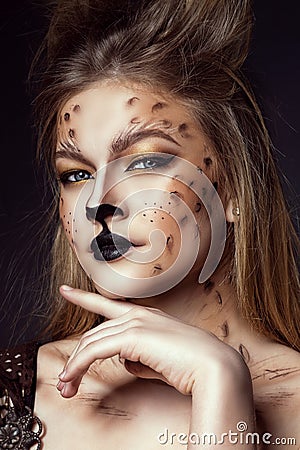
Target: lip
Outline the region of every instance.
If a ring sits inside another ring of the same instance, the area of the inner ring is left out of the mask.
[[[122,236],[112,233],[102,232],[93,239],[91,245],[91,249],[94,254],[95,259],[99,261],[112,261],[117,259],[123,256],[134,244]]]

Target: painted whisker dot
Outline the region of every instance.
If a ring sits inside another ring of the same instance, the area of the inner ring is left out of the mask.
[[[81,109],[80,105],[78,104],[76,104],[73,109],[74,112],[79,112]]]
[[[65,113],[64,115],[64,119],[65,121],[69,121],[70,119],[70,114],[69,113]]]

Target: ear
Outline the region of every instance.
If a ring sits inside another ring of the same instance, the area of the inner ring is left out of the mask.
[[[234,205],[232,199],[229,199],[229,200],[226,207],[225,212],[226,221],[231,223],[238,222],[239,220],[239,208]]]

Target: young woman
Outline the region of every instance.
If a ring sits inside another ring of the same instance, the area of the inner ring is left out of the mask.
[[[1,389],[4,412],[0,432],[1,448],[89,449],[232,448],[293,448],[300,443],[299,424],[299,283],[294,251],[298,243],[287,212],[270,147],[267,131],[249,86],[239,71],[247,55],[251,26],[251,10],[248,0],[192,0],[112,1],[65,1],[60,2],[53,16],[46,42],[47,57],[41,92],[36,101],[39,124],[39,156],[46,167],[56,200],[57,232],[53,250],[52,291],[48,294],[51,342],[41,346],[35,344],[2,353]]]

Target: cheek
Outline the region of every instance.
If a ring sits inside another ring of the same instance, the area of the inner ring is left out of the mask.
[[[74,242],[76,238],[77,231],[78,231],[76,227],[76,221],[74,217],[73,210],[71,206],[70,202],[66,201],[65,197],[62,195],[60,198],[60,205],[59,210],[60,218],[63,229],[70,244],[73,246]]]

